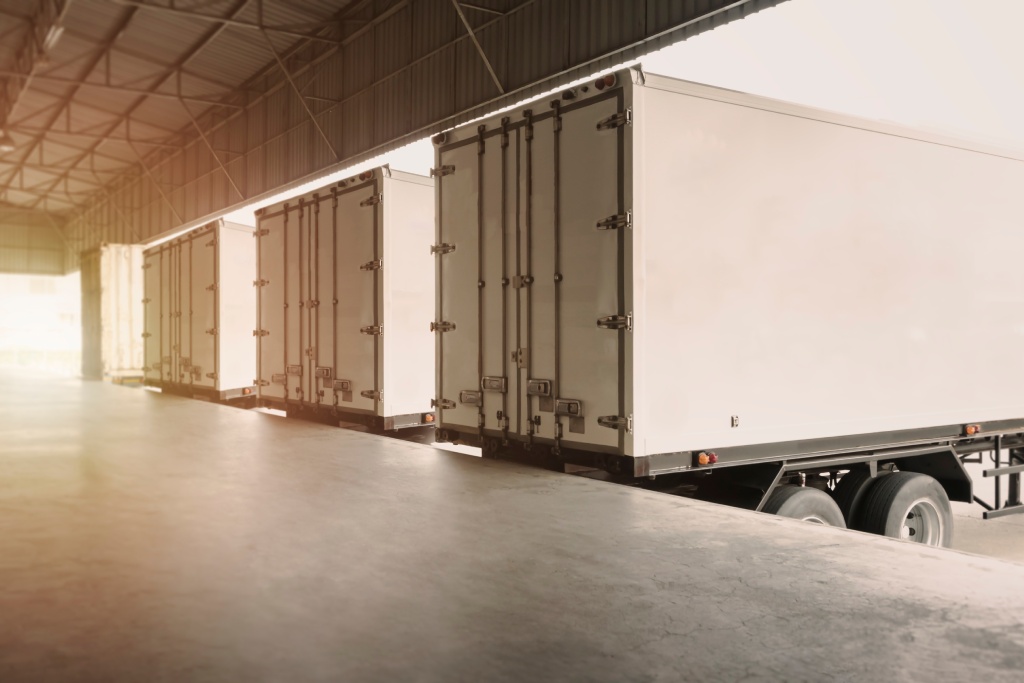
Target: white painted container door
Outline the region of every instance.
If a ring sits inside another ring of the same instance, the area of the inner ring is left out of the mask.
[[[380,183],[376,175],[370,181],[338,190],[331,225],[325,225],[321,219],[321,232],[331,231],[333,239],[329,241],[334,250],[334,278],[331,283],[334,314],[333,344],[331,351],[338,405],[346,409],[381,414],[381,335],[387,331],[382,329],[380,305],[381,277]]]
[[[438,403],[439,423],[445,427],[476,431],[483,426],[485,412],[491,406],[483,404],[480,387],[482,371],[479,321],[482,289],[481,239],[479,217],[498,207],[480,207],[480,159],[476,140],[440,151],[436,185],[438,212],[436,279],[438,296],[434,326],[437,335]],[[491,277],[491,285],[501,290],[501,271]],[[496,374],[503,374],[504,367],[497,367]]]
[[[162,249],[156,249],[144,253],[144,364],[146,381],[158,382],[162,380],[163,370],[161,355],[162,311],[161,303]]]
[[[524,433],[591,450],[622,451],[622,431],[615,426],[624,414],[624,339],[630,319],[625,308],[623,280],[625,241],[631,238],[624,198],[624,135],[622,90],[554,109],[551,116],[535,122],[520,154],[524,221],[519,247],[521,276],[526,279],[518,289],[520,315],[517,346],[525,349],[519,369],[517,388],[525,409],[521,422]]]
[[[287,398],[285,319],[285,237],[287,212],[283,210],[259,216],[257,231],[257,289],[258,293],[256,329],[259,396],[265,399],[283,400]]]
[[[216,385],[215,377],[218,371],[216,357],[216,336],[219,332],[217,314],[216,266],[218,245],[216,234],[211,230],[196,235],[189,241],[190,259],[189,287],[190,291],[189,307],[191,358],[192,385],[214,389]]]
[[[624,245],[629,236],[623,197],[624,131],[615,118],[623,109],[621,91],[505,122],[505,128],[484,128],[480,136],[439,149],[438,219],[438,397],[442,402],[442,427],[476,430],[481,426],[488,435],[507,434],[527,443],[538,438],[550,443],[617,452],[623,448],[616,418],[624,415],[623,338],[629,323],[623,297]]]

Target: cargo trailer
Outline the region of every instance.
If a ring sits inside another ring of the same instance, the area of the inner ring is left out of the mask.
[[[144,252],[145,310],[145,384],[166,392],[245,407],[255,403],[256,344],[253,336],[256,314],[256,297],[254,283],[256,276],[256,254],[252,227],[218,220],[189,233],[149,249]]]
[[[429,328],[433,307],[433,263],[430,248],[433,232],[433,183],[429,178],[380,167],[257,212],[258,270],[258,319],[255,332],[258,343],[259,373],[257,380],[260,404],[296,416],[328,422],[355,424],[384,432],[433,424],[431,401],[434,380],[433,341]]]
[[[82,316],[82,376],[87,379],[106,379],[121,383],[135,383],[141,381],[143,374],[143,344],[141,336],[143,321],[142,247],[138,245],[104,244],[81,254],[80,265]]]
[[[962,461],[990,451],[996,466],[987,476],[1010,477],[1009,497],[987,504],[989,516],[1020,511],[1019,478],[1024,465],[1024,399],[1015,388],[1024,377],[1024,282],[1016,274],[1016,256],[1024,247],[1024,156],[891,125],[644,73],[640,68],[612,73],[510,112],[436,136],[436,312],[431,328],[436,334],[438,440],[480,445],[486,452],[594,468],[634,483],[672,482],[708,499],[940,544],[949,542],[949,501],[974,498]]]

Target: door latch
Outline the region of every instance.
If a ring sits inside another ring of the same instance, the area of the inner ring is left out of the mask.
[[[633,315],[630,313],[625,315],[617,315],[605,316],[597,320],[597,326],[603,329],[632,331],[633,327]]]
[[[628,228],[632,228],[632,220],[631,211],[626,211],[625,213],[612,215],[596,222],[596,228],[599,230],[612,230],[624,227]]]
[[[632,435],[633,429],[633,415],[624,417],[620,416],[599,416],[597,419],[597,425],[608,428],[623,430]]]

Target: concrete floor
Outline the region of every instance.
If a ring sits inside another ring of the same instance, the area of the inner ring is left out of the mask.
[[[1020,681],[1024,668],[1024,566],[795,522],[251,412],[96,383],[0,373],[0,681],[521,681],[525,680],[702,681]]]

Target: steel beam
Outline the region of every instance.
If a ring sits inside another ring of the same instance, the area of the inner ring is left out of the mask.
[[[298,38],[336,44],[338,40],[316,35],[292,31],[285,27],[264,25],[260,23],[254,23],[239,21],[167,6],[154,5],[134,0],[110,0],[117,4],[171,14],[195,20],[241,28],[266,32],[271,32]]]
[[[213,106],[235,109],[243,109],[241,105],[233,104],[214,99],[210,99],[162,92],[154,92],[147,89],[133,88],[120,85],[115,85],[50,76],[43,74],[34,74],[31,79],[41,83],[50,83],[62,85],[101,89],[110,92],[115,92],[176,100],[183,99],[187,101]],[[15,71],[0,70],[0,76],[17,78],[26,76]]]
[[[505,90],[498,77],[475,33],[464,13],[462,6],[458,0],[451,0],[452,4],[485,66],[500,93],[504,94]]]

